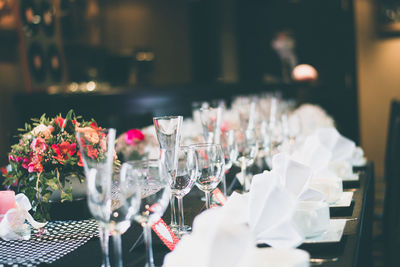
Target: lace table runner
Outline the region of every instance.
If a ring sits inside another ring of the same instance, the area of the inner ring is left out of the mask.
[[[35,266],[41,263],[51,263],[84,244],[93,237],[98,235],[98,226],[95,220],[74,221],[59,221],[49,222],[46,226],[44,231],[34,229],[32,230],[30,240],[23,240],[5,241],[0,238],[0,265],[23,266]]]

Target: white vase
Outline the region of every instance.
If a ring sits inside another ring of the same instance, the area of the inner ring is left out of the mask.
[[[72,195],[74,200],[80,200],[86,198],[86,182],[84,181],[80,182],[78,178],[75,176],[71,177],[67,180],[71,181],[65,183],[64,189],[66,189],[70,187],[72,187]],[[52,196],[51,194],[50,202],[56,202],[60,201],[61,197],[61,193],[60,190],[55,190],[57,191],[53,191]]]

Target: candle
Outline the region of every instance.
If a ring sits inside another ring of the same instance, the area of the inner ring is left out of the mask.
[[[6,214],[9,209],[16,208],[15,193],[14,191],[8,190],[6,191],[0,191],[0,215],[2,215]],[[1,217],[0,220],[1,222]]]

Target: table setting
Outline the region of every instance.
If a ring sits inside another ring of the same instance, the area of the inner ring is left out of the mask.
[[[272,95],[236,97],[229,108],[223,100],[214,104],[206,102],[193,109],[192,119],[173,115],[153,117],[153,125],[120,133],[113,129],[103,128],[93,120],[87,122],[71,110],[65,117],[48,118],[44,115],[23,129],[19,143],[12,146],[5,175],[5,190],[0,191],[0,264],[28,266],[44,265],[67,266],[68,261],[105,266],[211,266],[337,266],[354,266],[360,225],[363,218],[365,188],[372,175],[362,149],[351,140],[341,135],[335,127],[333,119],[319,106],[307,104],[297,107],[291,102]],[[66,203],[85,198],[90,218],[78,220],[52,220],[50,208],[56,201],[52,196],[58,190],[58,202]],[[25,249],[39,251],[26,256]]]

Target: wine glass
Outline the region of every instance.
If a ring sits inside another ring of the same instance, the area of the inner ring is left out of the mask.
[[[222,107],[220,106],[216,108],[208,107],[204,107],[200,109],[200,116],[203,129],[203,135],[206,143],[214,143],[219,144],[220,142],[221,131],[222,117]]]
[[[111,199],[112,197],[111,208],[111,215],[108,227],[113,239],[115,257],[115,266],[122,267],[122,252],[121,235],[131,226],[131,221],[138,211],[140,206],[141,196],[140,187],[136,179],[132,179],[132,177],[126,175],[126,171],[122,169],[120,175],[115,175],[112,184]]]
[[[181,137],[181,130],[182,126],[183,118],[182,116],[163,116],[159,117],[153,117],[153,123],[155,127],[157,138],[160,146],[161,152],[161,156],[165,158],[163,162],[167,169],[170,176],[172,177],[176,176],[177,161],[177,157],[176,153],[179,149]],[[175,204],[174,198],[171,194],[170,202],[171,208],[171,219],[170,228],[174,231],[176,231],[178,226],[176,221],[176,217]]]
[[[184,224],[183,198],[192,188],[196,180],[198,172],[198,163],[196,154],[194,149],[190,147],[186,146],[181,146],[178,154],[178,158],[177,175],[174,177],[170,177],[169,181],[171,189],[171,194],[178,199],[178,220],[179,224],[178,228],[176,232],[179,237],[191,231],[191,227]]]
[[[226,180],[225,173],[230,170],[233,164],[233,160],[237,158],[237,146],[235,138],[235,131],[233,130],[229,130],[221,134],[221,146],[224,156],[225,161],[223,179],[222,177],[223,193],[227,197]]]
[[[258,147],[257,134],[255,128],[248,128],[246,129],[241,129],[235,130],[235,139],[237,147],[237,153],[234,159],[233,163],[237,166],[241,168],[241,179],[239,179],[242,185],[245,192],[248,192],[250,188],[251,176],[247,174],[247,168],[253,164],[257,155],[258,151]]]
[[[102,129],[98,130],[87,127],[78,130],[76,136],[80,149],[81,158],[83,162],[85,174],[87,182],[87,198],[89,210],[97,221],[99,225],[99,230],[102,252],[102,266],[110,266],[109,259],[109,249],[108,245],[109,237],[109,225],[111,217],[112,203],[112,199],[111,195],[115,137],[116,133],[115,129]]]
[[[190,146],[196,151],[198,162],[198,172],[196,182],[196,186],[205,193],[206,201],[206,208],[209,209],[210,207],[210,193],[217,187],[221,180],[224,173],[224,166],[225,162],[224,155],[222,151],[221,145],[215,144],[206,143],[204,144],[195,144]]]
[[[168,205],[169,199],[171,195],[168,176],[165,172],[168,171],[160,160],[154,159],[149,159],[147,160],[130,161],[122,164],[121,172],[124,172],[124,175],[130,179],[136,180],[141,191],[141,202],[139,212],[135,215],[135,219],[143,228],[144,237],[146,246],[146,252],[147,256],[146,265],[148,267],[154,267],[151,232],[151,226],[158,221],[165,211]]]

